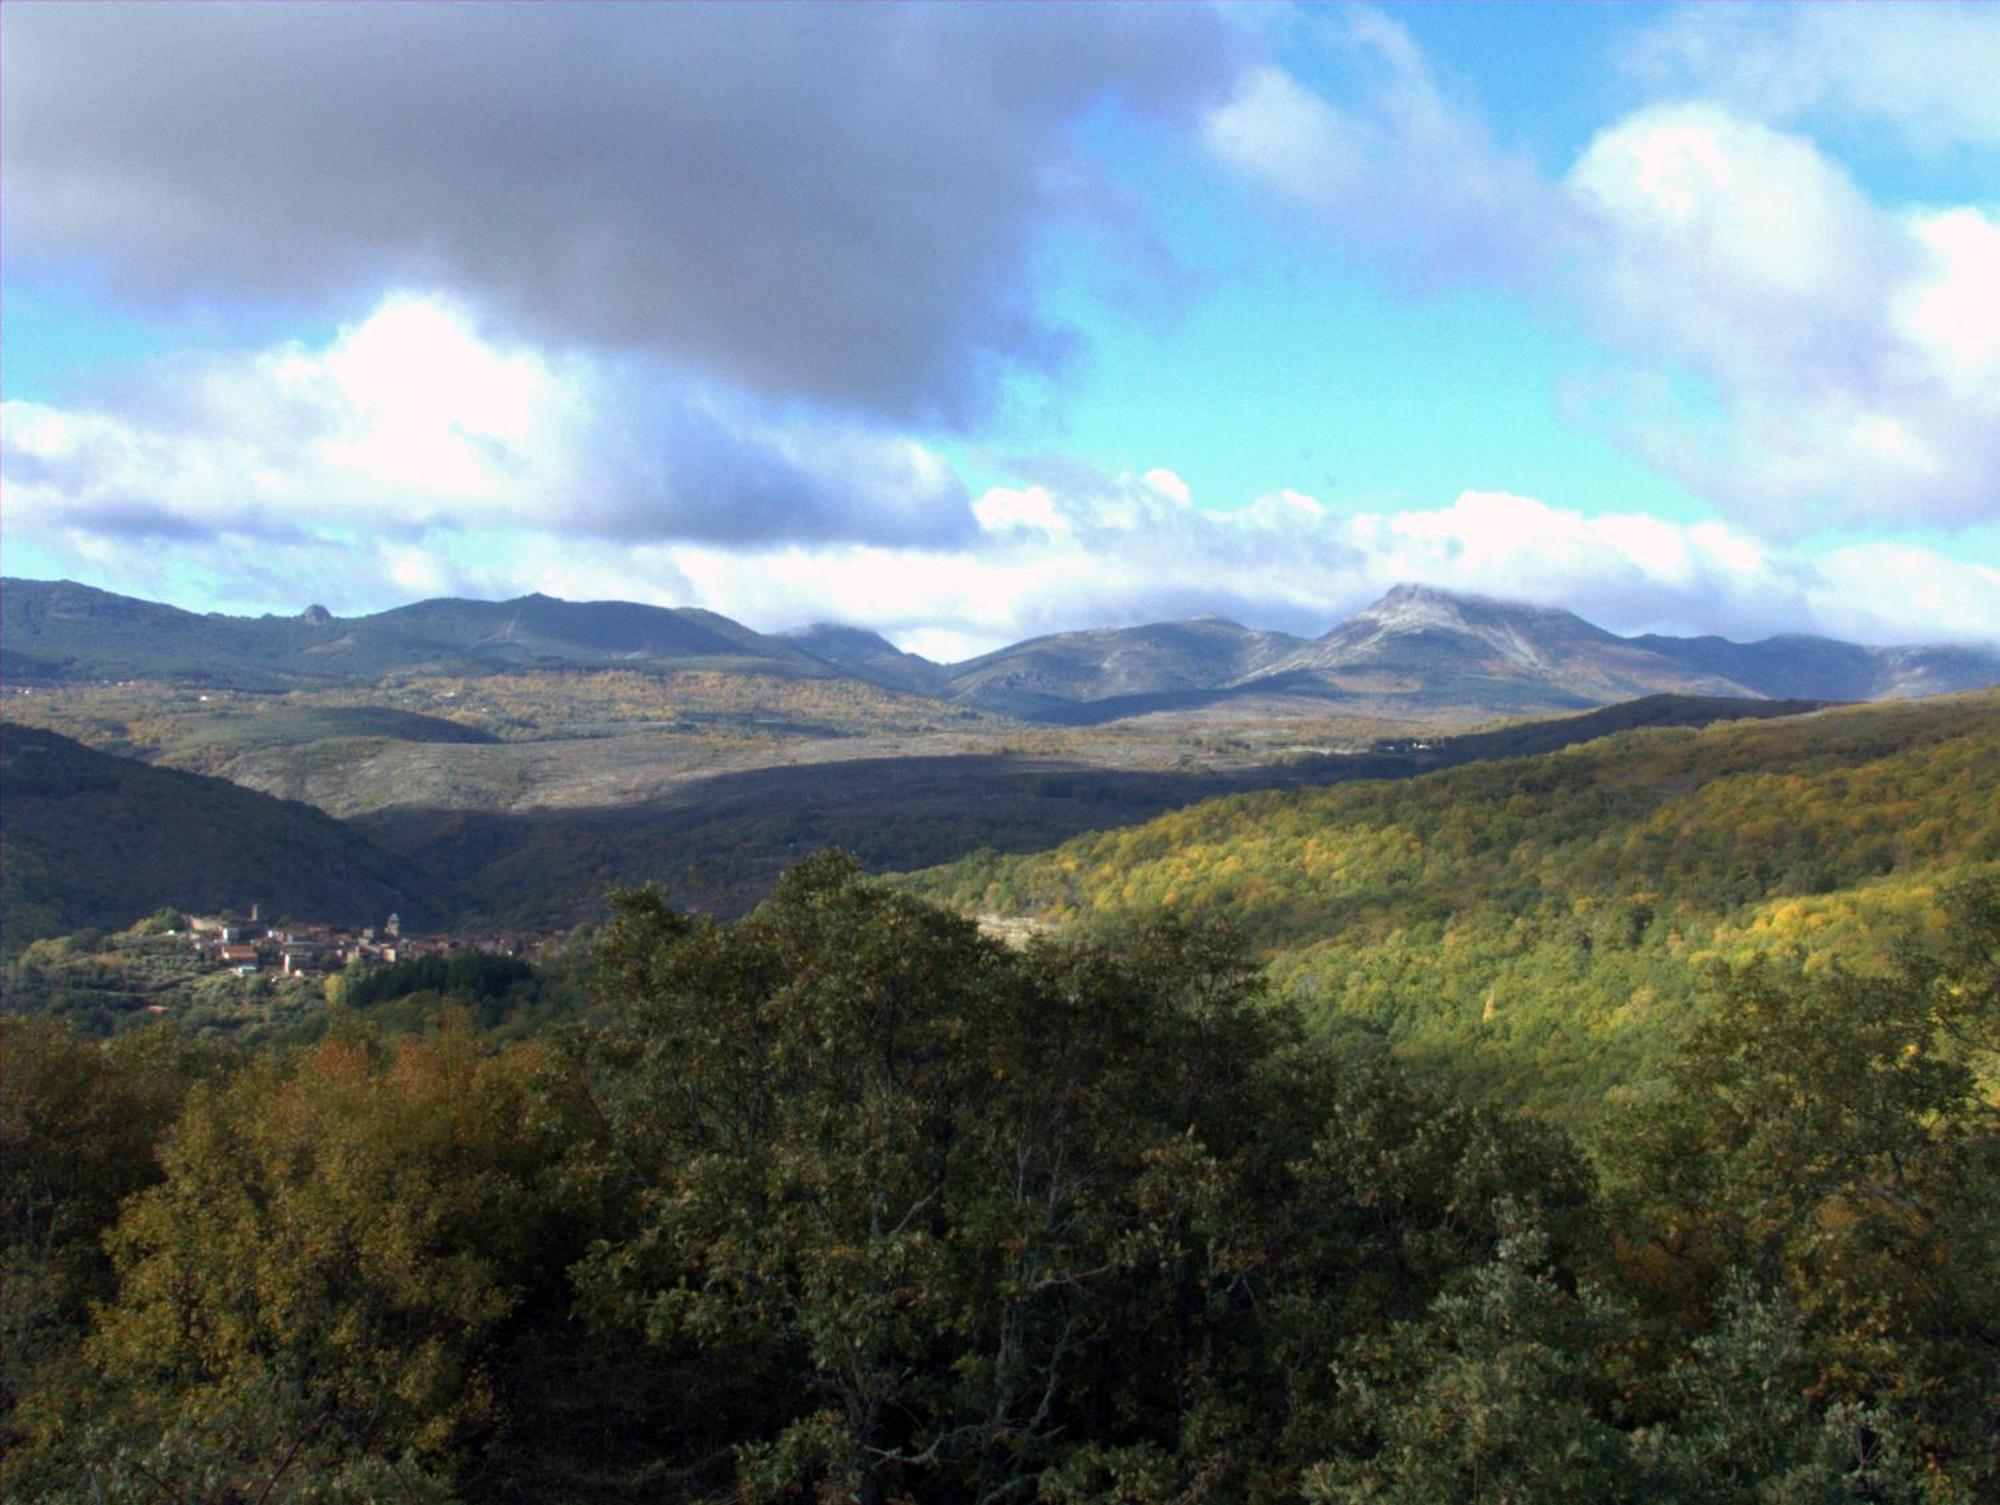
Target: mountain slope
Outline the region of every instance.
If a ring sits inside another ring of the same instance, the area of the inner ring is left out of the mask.
[[[953,698],[1031,720],[1093,722],[1157,711],[1214,707],[1244,715],[1281,703],[1326,702],[1356,714],[1418,719],[1547,714],[1662,694],[1820,700],[1861,700],[1951,693],[2000,683],[2000,652],[1979,647],[1870,647],[1796,635],[1740,645],[1720,638],[1619,637],[1569,612],[1405,583],[1311,642],[1214,619],[1062,634],[1018,644],[947,669]]]
[[[783,634],[783,639],[842,673],[883,687],[929,694],[941,693],[949,676],[945,667],[921,656],[902,651],[879,634],[866,629],[831,623],[819,623]]]
[[[1715,636],[1684,638],[1645,635],[1629,641],[1692,670],[1726,677],[1753,693],[1776,697],[1800,695],[1847,700],[1911,698],[1979,688],[2000,681],[2000,653],[1974,647],[1920,646],[1873,648],[1810,635],[1782,635],[1751,643],[1737,643]]]
[[[1712,961],[1799,949],[1816,965],[1883,966],[1902,934],[1921,944],[1942,884],[2000,869],[2000,691],[1679,730],[1637,730],[1540,756],[1486,762],[1400,781],[1230,796],[1024,857],[984,853],[904,880],[918,892],[959,908],[1091,929],[1121,926],[1161,908],[1230,918],[1272,961],[1275,974],[1325,1027],[1374,1030],[1405,1056],[1461,1074],[1478,1090],[1540,1103],[1587,1122],[1609,1093],[1637,1089],[1671,1052],[1686,1008]]]
[[[419,928],[434,917],[408,860],[392,856],[343,823],[309,806],[273,798],[218,779],[163,769],[100,753],[45,730],[0,723],[0,946],[11,952],[30,938],[80,927],[126,925],[165,904],[208,909],[261,903],[268,914],[375,923],[393,910]]]
[[[10,579],[0,583],[0,672],[10,678],[87,679],[172,678],[246,689],[376,680],[386,674],[421,671],[479,673],[538,668],[738,669],[806,676],[826,675],[828,666],[800,649],[711,612],[616,602],[571,603],[536,594],[501,603],[440,598],[365,616],[341,619],[314,607],[296,617],[200,615],[67,582]]]
[[[1216,616],[1120,629],[1105,628],[1039,637],[949,667],[949,694],[961,702],[1011,715],[1062,719],[1067,708],[1080,703],[1168,698],[1225,689],[1267,669],[1302,645],[1300,639],[1284,633],[1256,631]]]
[[[1231,792],[1416,776],[1438,768],[1542,752],[1644,726],[1703,725],[1718,719],[1777,717],[1817,708],[1808,703],[1722,698],[1653,697],[1577,715],[1473,734],[1385,744],[1373,751],[1202,771],[1116,769],[1061,759],[1018,756],[944,756],[868,759],[724,773],[617,804],[483,810],[405,804],[355,815],[356,826],[439,881],[441,898],[457,913],[486,922],[556,928],[599,916],[606,888],[661,881],[681,904],[734,914],[757,902],[783,867],[821,846],[839,845],[875,871],[944,862],[980,848],[1030,852],[1089,830],[1133,825],[1188,804]]]
[[[2000,650],[1970,646],[1870,647],[1799,635],[1740,644],[1720,638],[1620,637],[1565,611],[1403,584],[1313,641],[1211,618],[1040,636],[958,664],[938,665],[861,628],[824,624],[773,637],[707,611],[611,602],[571,603],[536,594],[509,601],[433,600],[346,620],[314,607],[294,618],[199,615],[66,582],[0,581],[0,674],[10,681],[163,678],[248,690],[371,683],[390,675],[627,668],[655,674],[694,669],[814,678],[847,677],[1026,719],[1075,724],[1206,708],[1252,717],[1309,703],[1358,716],[1456,722],[1585,708],[1657,693],[1835,700],[1924,696],[2000,684]]]
[[[1268,677],[1310,675],[1342,687],[1519,709],[1600,704],[1662,691],[1703,696],[1755,693],[1724,676],[1687,666],[1597,627],[1570,612],[1453,593],[1421,585],[1402,584],[1322,637],[1271,666]]]

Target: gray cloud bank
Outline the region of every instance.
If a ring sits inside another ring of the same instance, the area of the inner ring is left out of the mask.
[[[742,387],[907,420],[963,421],[978,410],[997,366],[1057,362],[1066,337],[1031,305],[1022,259],[1039,222],[1083,193],[1063,133],[1080,113],[1106,97],[1189,121],[1232,75],[1225,30],[1205,8],[1120,6],[510,5],[215,5],[6,6],[0,132],[9,255],[97,258],[129,289],[150,296],[317,298],[394,285],[455,287],[541,343],[655,352]]]

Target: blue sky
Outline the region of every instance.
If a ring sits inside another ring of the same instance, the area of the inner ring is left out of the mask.
[[[204,609],[366,611],[427,594],[606,596],[708,606],[767,629],[840,618],[946,657],[1036,632],[1213,611],[1316,633],[1402,578],[1568,606],[1619,631],[1823,632],[1875,641],[2000,637],[2000,90],[2000,6],[836,7],[67,7],[18,2],[1,12],[0,546],[8,575],[65,576]]]

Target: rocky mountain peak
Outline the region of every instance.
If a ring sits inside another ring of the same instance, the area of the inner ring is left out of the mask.
[[[1476,598],[1464,597],[1440,588],[1416,582],[1404,582],[1397,585],[1349,619],[1350,623],[1364,622],[1380,628],[1417,628],[1436,625],[1461,625],[1465,607],[1475,602]]]
[[[1417,626],[1503,618],[1539,621],[1580,621],[1567,610],[1502,599],[1476,593],[1455,591],[1419,582],[1399,582],[1377,600],[1354,614],[1350,621],[1364,620],[1384,624],[1407,622]]]

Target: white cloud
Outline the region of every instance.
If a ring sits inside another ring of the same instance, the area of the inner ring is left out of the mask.
[[[1867,641],[1907,641],[1915,635],[1912,623],[1952,624],[1954,637],[2000,643],[2000,569],[1955,559],[1919,546],[1878,543],[1837,548],[1815,559],[1807,593],[1814,615],[1831,630]],[[1935,624],[1929,635],[1942,636]]]
[[[1977,207],[1895,214],[1872,203],[1812,142],[1705,103],[1644,109],[1598,135],[1570,171],[1566,185],[1594,218],[1597,250],[1578,275],[1601,323],[1627,345],[1697,372],[1709,383],[1720,409],[1712,419],[1689,418],[1663,387],[1629,386],[1596,409],[1610,430],[1643,457],[1760,528],[1784,534],[1871,520],[1977,524],[2000,513],[2000,429],[1995,424],[1995,227]]]
[[[1191,492],[1185,481],[1174,471],[1164,468],[1155,468],[1145,472],[1140,479],[1157,494],[1182,506],[1191,505]]]
[[[884,543],[626,540],[538,528],[432,529],[417,540],[372,539],[355,546],[317,541],[141,539],[117,534],[63,534],[54,566],[113,588],[165,596],[206,566],[243,582],[238,608],[297,609],[310,599],[355,611],[440,592],[499,597],[539,590],[574,599],[614,598],[711,608],[767,631],[832,619],[873,627],[910,650],[953,660],[1040,633],[1222,613],[1250,624],[1316,635],[1402,579],[1569,608],[1615,631],[1719,632],[1742,639],[1801,629],[1874,642],[2000,639],[2000,571],[1917,546],[1850,543],[1819,555],[1786,548],[1721,522],[1677,523],[1636,511],[1595,515],[1500,491],[1468,491],[1446,506],[1346,512],[1294,491],[1271,494],[1228,514],[1198,511],[1129,474],[1071,488],[1043,484],[990,490],[979,503],[983,515],[1031,515],[1031,526],[989,526],[954,547],[917,548]]]
[[[1782,120],[1835,112],[1888,123],[1927,150],[1950,145],[1995,146],[2000,139],[2000,10],[1989,3],[1951,4],[1718,5],[1706,3],[1683,6],[1641,37],[1626,59],[1634,74],[1657,89],[1701,93],[1744,113]]]
[[[1929,254],[1923,269],[1896,291],[1891,304],[1892,326],[1933,368],[1958,397],[2000,415],[2000,220],[1976,208],[1965,207],[1933,213],[1916,213],[1909,218],[1909,231]]]
[[[444,559],[432,551],[417,547],[397,548],[385,558],[389,580],[412,599],[442,596],[452,590],[455,580]]]
[[[1238,169],[1261,178],[1299,199],[1332,207],[1360,180],[1368,168],[1355,122],[1279,68],[1267,65],[1247,72],[1235,96],[1210,113],[1204,124],[1204,136],[1211,150]]]
[[[1393,275],[1520,284],[1553,310],[1574,309],[1639,367],[1580,374],[1565,385],[1569,409],[1745,526],[1779,537],[1868,522],[1979,525],[2000,515],[1999,235],[1993,206],[1879,204],[1811,137],[1769,123],[1829,110],[1878,112],[1944,139],[2000,144],[2000,10],[1846,6],[1818,9],[1706,6],[1680,16],[1652,37],[1648,76],[1713,89],[1718,97],[1646,106],[1604,127],[1555,181],[1495,143],[1474,102],[1448,92],[1399,23],[1367,9],[1318,29],[1323,58],[1355,65],[1333,98],[1272,67],[1247,73],[1237,95],[1207,117],[1208,146],[1247,179],[1320,212],[1341,241],[1375,253]]]
[[[1568,174],[1567,185],[1601,222],[1616,230],[1608,248],[1624,262],[1620,301],[1632,304],[1650,296],[1691,303],[1705,297],[1724,297],[1733,316],[1739,305],[1803,304],[1817,311],[1855,313],[1874,269],[1894,252],[1874,243],[1887,234],[1860,190],[1807,140],[1738,118],[1710,104],[1660,106],[1636,113],[1597,135]],[[1696,274],[1700,283],[1660,289],[1646,283],[1661,270]],[[1718,339],[1711,355],[1720,359],[1733,342]]]
[[[983,529],[993,533],[1004,533],[1012,530],[1031,529],[1052,535],[1069,532],[1069,524],[1056,510],[1050,492],[1043,486],[1019,488],[992,487],[974,503],[974,514]]]
[[[475,496],[493,490],[505,474],[527,468],[556,437],[550,429],[574,412],[563,382],[544,360],[528,352],[496,350],[476,337],[466,318],[434,302],[406,297],[390,300],[320,353],[295,347],[255,359],[242,375],[296,401],[317,404],[332,420],[316,443],[315,460],[327,469],[426,494]],[[254,401],[263,394],[239,390],[234,399]]]
[[[409,541],[430,530],[543,529],[631,541],[674,538],[743,541],[858,538],[932,546],[968,537],[975,527],[961,484],[941,457],[902,434],[837,423],[768,419],[742,399],[647,368],[549,356],[485,339],[461,309],[433,298],[396,294],[319,349],[299,344],[158,362],[92,402],[63,407],[23,401],[6,402],[0,452],[9,539],[66,534],[195,539],[386,535]]]
[[[1451,95],[1400,22],[1365,6],[1331,15],[1313,12],[1302,25],[1323,53],[1354,72],[1353,100],[1338,105],[1274,64],[1245,70],[1234,94],[1206,115],[1202,135],[1211,153],[1246,177],[1331,217],[1345,237],[1377,254],[1385,273],[1399,281],[1420,284],[1519,279],[1548,256],[1560,239],[1565,205],[1524,156],[1498,144],[1475,108]]]
[[[1315,635],[1402,579],[1566,607],[1616,631],[1720,632],[1743,639],[1802,629],[1878,642],[2000,639],[2000,573],[1920,547],[1851,544],[1819,556],[1784,550],[1719,522],[1678,524],[1637,512],[1593,515],[1502,492],[1466,492],[1448,506],[1344,515],[1299,496],[1265,498],[1232,514],[1191,513],[1138,495],[1146,488],[1124,480],[1102,494],[1045,494],[1067,528],[987,538],[976,550],[925,556],[879,548],[744,552],[670,547],[702,603],[765,628],[829,618],[862,622],[929,656],[962,657],[1038,633],[1166,619],[1214,609],[1249,623]]]

